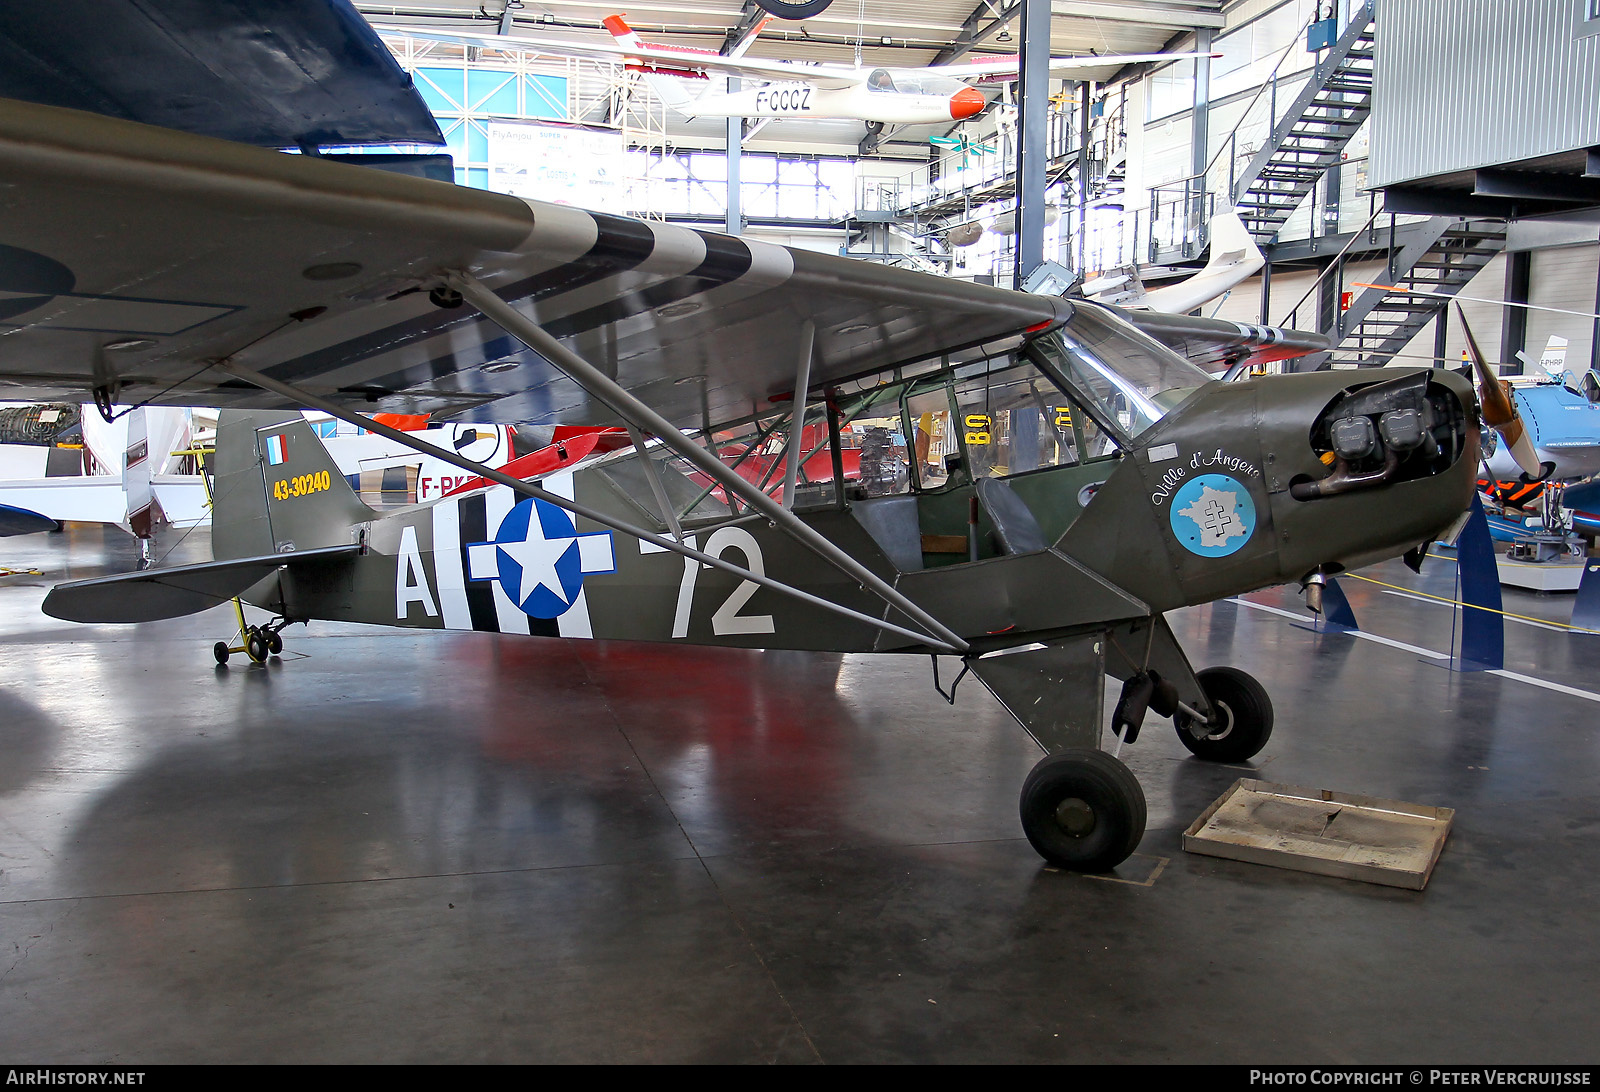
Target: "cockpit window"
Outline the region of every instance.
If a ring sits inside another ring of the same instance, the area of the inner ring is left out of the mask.
[[[1212,380],[1210,375],[1108,311],[1081,301],[1074,301],[1075,313],[1068,324],[1033,343],[1082,391],[1095,400],[1100,409],[1132,438],[1142,433],[1195,389]]]
[[[879,68],[872,71],[868,76],[867,85],[870,91],[895,91],[896,88],[888,70]]]
[[[939,95],[948,96],[966,88],[967,84],[953,77],[911,72],[901,72],[894,74],[893,89],[905,94]]]

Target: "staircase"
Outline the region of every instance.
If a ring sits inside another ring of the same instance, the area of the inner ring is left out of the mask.
[[[1454,296],[1506,245],[1506,223],[1500,220],[1462,219],[1441,215],[1420,226],[1406,244],[1393,250],[1382,283],[1405,289],[1415,288]],[[1449,299],[1368,288],[1355,298],[1336,324],[1332,363],[1335,368],[1384,365],[1449,304]]]
[[[1233,184],[1232,199],[1248,230],[1263,244],[1271,240],[1327,170],[1340,164],[1342,151],[1370,115],[1373,80],[1373,0],[1367,0],[1354,12],[1344,33],[1330,49],[1255,156]]]

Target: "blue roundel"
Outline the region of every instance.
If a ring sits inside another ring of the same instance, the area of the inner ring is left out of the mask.
[[[498,579],[508,598],[527,614],[536,618],[556,618],[567,611],[581,588],[583,575],[575,527],[568,512],[542,500],[527,498],[517,504],[501,522],[494,540],[498,561]]]
[[[1256,527],[1256,512],[1247,487],[1231,476],[1220,474],[1203,474],[1189,481],[1174,494],[1170,502],[1169,520],[1174,534],[1180,543],[1192,553],[1206,557],[1223,557],[1236,552],[1250,540]]]

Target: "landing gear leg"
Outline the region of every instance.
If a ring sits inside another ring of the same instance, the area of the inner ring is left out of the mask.
[[[1035,766],[1022,787],[1019,809],[1023,830],[1032,846],[1051,864],[1078,871],[1109,871],[1133,853],[1143,836],[1146,820],[1146,801],[1135,776],[1118,758],[1099,750],[1108,633],[1092,632],[1058,640],[1037,649],[969,661],[973,672],[1049,754]]]
[[[1236,762],[1248,759],[1260,752],[1270,737],[1274,719],[1272,703],[1264,688],[1249,674],[1232,667],[1215,667],[1198,672],[1196,676],[1213,710],[1211,720],[1206,722],[1181,711],[1172,717],[1180,740],[1197,757],[1212,762]]]

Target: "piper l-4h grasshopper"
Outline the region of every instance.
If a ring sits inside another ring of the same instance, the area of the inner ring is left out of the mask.
[[[1046,859],[1076,869],[1111,869],[1138,846],[1146,816],[1141,788],[1123,763],[1100,749],[1105,676],[1122,682],[1113,726],[1130,743],[1149,710],[1172,719],[1183,742],[1202,759],[1238,761],[1259,751],[1272,727],[1271,703],[1258,684],[1234,668],[1192,670],[1163,612],[1288,581],[1306,581],[1406,552],[1451,523],[1469,502],[1481,442],[1471,384],[1445,371],[1325,372],[1220,384],[1166,345],[1218,361],[1268,359],[1326,345],[1314,336],[1035,296],[714,234],[556,206],[46,106],[0,102],[0,378],[20,397],[220,406],[212,561],[60,585],[44,609],[67,620],[134,622],[197,611],[239,595],[274,614],[246,643],[257,660],[281,647],[283,626],[315,618],[534,635],[958,657],[1048,752],[1021,789],[1022,828]],[[372,409],[485,422],[627,427],[633,445],[525,482],[367,419]],[[378,514],[359,503],[297,411],[308,406],[360,424],[487,479],[472,492]]]

